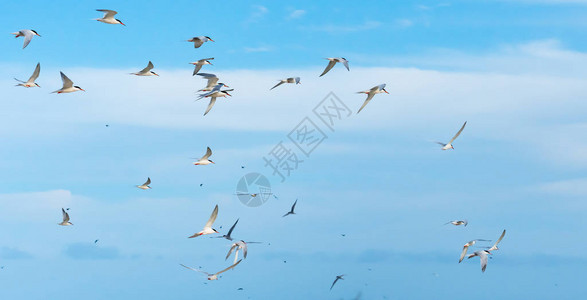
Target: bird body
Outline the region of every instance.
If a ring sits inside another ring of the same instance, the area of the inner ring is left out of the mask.
[[[441,150],[446,150],[453,149],[454,151],[454,148],[452,144],[454,141],[461,133],[465,127],[467,123],[468,122],[465,122],[455,136],[446,144],[445,144],[441,142],[435,142],[438,144],[442,146]]]
[[[335,279],[330,288],[331,291],[332,289],[339,279],[340,280],[344,280],[343,276],[346,276],[343,274],[341,275],[337,275]]]
[[[216,205],[209,219],[205,225],[202,231],[196,233],[189,237],[190,238],[198,237],[199,236],[209,234],[218,233],[218,231],[217,230],[212,228],[212,226],[217,217],[218,213],[218,205]]]
[[[242,260],[239,260],[239,261],[230,266],[223,270],[213,274],[209,273],[196,269],[180,264],[182,266],[188,269],[205,274],[206,275],[208,280],[218,280],[218,275],[231,269],[232,269],[238,265]]]
[[[78,86],[74,86],[72,81],[62,72],[60,72],[63,85],[61,89],[53,92],[51,93],[59,93],[57,94],[65,93],[69,93],[79,91],[86,91],[84,90]]]
[[[196,162],[192,163],[195,165],[204,165],[215,164],[213,161],[209,160],[209,158],[212,154],[212,150],[208,146],[207,149],[206,154],[202,157]]]
[[[356,92],[358,93],[362,93],[367,94],[367,97],[360,109],[358,110],[357,114],[367,105],[374,96],[375,95],[381,93],[385,93],[389,94],[385,89],[386,84],[381,84],[379,85],[374,87],[368,90],[364,91]]]
[[[199,37],[194,37],[189,40],[186,41],[189,42],[193,42],[194,44],[194,48],[198,48],[203,45],[204,42],[210,41],[215,42],[210,37],[206,36],[197,36]]]
[[[140,185],[137,185],[136,187],[143,190],[151,189],[152,188],[148,185],[152,182],[151,181],[149,176],[147,180],[144,184]]]
[[[283,79],[278,82],[280,83],[278,83],[269,90],[272,90],[277,87],[285,83],[291,83],[300,84],[300,77],[291,77],[289,78]]]
[[[201,59],[195,62],[191,62],[190,64],[193,64],[195,67],[193,72],[193,76],[197,74],[201,70],[202,66],[207,65],[211,65],[213,64],[209,61],[215,59],[213,58],[204,58],[206,59]]]
[[[296,200],[292,206],[289,212],[288,212],[284,215],[282,216],[285,217],[289,215],[295,214],[294,209],[295,211],[295,207],[297,203],[297,198]]]
[[[38,77],[40,73],[40,63],[38,63],[31,77],[25,82],[18,79],[14,78],[15,80],[21,82],[15,86],[22,86],[27,88],[32,87],[40,87],[35,81]]]
[[[58,223],[58,225],[65,226],[69,226],[74,225],[70,222],[70,218],[68,213],[62,208],[62,218],[63,218],[61,223]]]
[[[104,16],[102,18],[94,19],[95,20],[103,23],[110,24],[120,24],[126,26],[123,22],[118,19],[114,18],[114,17],[117,13],[117,11],[104,9],[98,9],[95,11],[103,12]]]
[[[348,71],[350,71],[349,65],[348,64],[348,60],[342,57],[338,57],[340,58],[324,58],[330,61],[329,62],[329,63],[323,72],[320,76],[320,77],[324,75],[328,72],[334,67],[336,63],[341,63],[345,66]]]
[[[152,71],[151,71],[154,67],[153,63],[150,61],[149,60],[147,67],[146,67],[140,71],[135,73],[131,73],[132,75],[143,76],[159,76],[158,74]]]
[[[40,36],[35,30],[29,29],[22,29],[24,30],[20,30],[17,32],[11,33],[15,35],[15,38],[22,37],[20,36],[24,37],[23,48],[23,49],[26,48],[31,41],[34,36]]]

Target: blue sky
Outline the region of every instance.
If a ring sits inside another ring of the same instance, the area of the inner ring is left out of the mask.
[[[583,254],[587,188],[587,152],[585,110],[587,46],[584,37],[587,1],[448,1],[332,2],[298,1],[294,3],[229,1],[213,6],[209,2],[83,1],[61,5],[36,0],[0,4],[5,14],[0,80],[4,95],[0,108],[0,183],[0,267],[0,298],[51,299],[64,296],[88,299],[234,298],[239,299],[353,299],[360,292],[363,299],[445,299],[471,295],[480,299],[567,299],[587,292],[580,279],[587,262]],[[305,117],[313,117],[312,109],[332,90],[353,112],[330,131],[319,123],[328,136],[283,183],[264,166],[263,158],[282,140],[286,142],[288,133]],[[180,263],[216,272],[227,266],[228,241],[208,238],[186,239],[203,226],[215,204],[220,205],[216,225],[224,233],[238,217],[235,238],[266,243],[250,245],[248,258],[215,283],[181,267]],[[193,100],[205,81],[192,76],[191,61],[215,56],[214,65],[202,68],[234,88],[233,98],[219,99],[209,115],[202,117],[207,103]],[[271,181],[274,194],[280,196],[255,209],[242,205],[234,194],[237,181],[248,172],[263,172]],[[462,245],[473,238],[496,239],[504,228],[508,233],[483,274],[476,258],[457,264]],[[13,77],[27,79],[37,62],[41,62],[40,89],[15,88]],[[355,93],[385,82],[390,94],[377,95],[359,115],[355,114],[365,97]],[[87,91],[63,95],[49,94],[61,86],[59,70]],[[126,27],[99,23],[97,7],[117,10]],[[350,73],[339,65],[322,77],[318,77],[327,63],[324,57],[345,56],[350,62]],[[40,32],[26,49],[8,33],[27,28]],[[452,151],[441,151],[433,141],[448,141],[465,120],[469,122]],[[194,166],[191,158],[201,156],[210,145],[216,165]],[[143,68],[150,59],[160,77],[138,77],[127,74]],[[183,40],[205,34],[215,39],[198,49]],[[300,75],[302,85],[284,85],[269,92],[278,79]],[[59,227],[61,207],[69,207],[74,227]],[[465,228],[442,225],[452,219],[469,219]],[[134,188],[150,176],[153,189],[145,191]],[[298,198],[297,216],[281,217]],[[327,290],[337,274],[348,274],[332,291]]]

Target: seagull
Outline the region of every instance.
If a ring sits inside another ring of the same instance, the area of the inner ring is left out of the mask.
[[[196,162],[192,163],[195,165],[202,165],[215,164],[213,161],[209,160],[209,158],[212,154],[212,150],[208,146],[207,149],[206,154],[202,157]]]
[[[279,83],[274,86],[269,90],[271,90],[285,83],[291,83],[300,84],[300,77],[291,77],[289,78],[280,80]]]
[[[347,276],[343,274],[341,275],[337,275],[334,281],[331,286],[330,290],[332,290],[333,286],[337,283],[338,280],[344,280],[343,276]]]
[[[24,39],[23,49],[27,47],[31,40],[32,40],[33,36],[40,36],[35,30],[23,29],[24,30],[20,30],[17,32],[11,33],[15,35],[15,39],[23,35]]]
[[[104,9],[96,9],[96,11],[103,12],[104,14],[103,18],[95,19],[94,20],[108,24],[120,24],[126,26],[123,22],[118,19],[115,19],[114,17],[117,13],[117,11]]]
[[[152,71],[151,71],[154,67],[153,63],[150,60],[148,64],[145,68],[138,72],[134,73],[130,73],[130,74],[140,76],[151,76],[156,75],[154,76],[159,76],[158,74]]]
[[[70,222],[70,218],[67,212],[62,208],[63,221],[57,225],[66,226],[74,225]]]
[[[480,257],[481,269],[484,273],[487,266],[488,256],[486,255],[491,254],[488,250],[480,250],[482,251],[477,251],[472,254],[469,255],[468,258],[469,259],[473,257],[478,256]]]
[[[205,225],[202,231],[198,232],[188,238],[192,238],[207,234],[218,233],[218,231],[212,228],[212,225],[216,219],[218,214],[218,205],[216,205],[209,219]]]
[[[486,250],[489,251],[499,250],[499,248],[497,246],[504,237],[505,236],[506,230],[504,229],[501,235],[494,245],[488,249]]]
[[[202,273],[208,276],[208,280],[218,280],[218,275],[233,268],[237,265],[242,261],[242,259],[225,269],[214,274],[212,274],[196,269],[180,264],[182,266],[188,269]]]
[[[152,188],[148,185],[152,182],[151,181],[149,176],[147,180],[144,184],[140,185],[137,185],[136,187],[143,190],[151,189]]]
[[[206,59],[201,59],[196,62],[192,62],[189,64],[193,64],[195,67],[193,74],[193,76],[197,74],[199,72],[203,65],[212,65],[212,63],[208,60],[212,60],[215,58],[204,58]]]
[[[204,117],[211,110],[215,103],[217,98],[220,97],[233,96],[228,93],[229,91],[233,91],[235,89],[221,90],[219,89],[225,84],[219,83],[209,92],[204,94],[200,94],[200,97],[196,100],[199,100],[203,98],[210,98],[210,101],[208,106],[204,114]]]
[[[324,58],[330,61],[329,62],[329,63],[323,72],[319,77],[323,76],[324,75],[334,67],[336,63],[343,63],[343,64],[349,72],[350,70],[348,65],[348,61],[344,58],[340,57],[341,58]]]
[[[467,123],[466,121],[461,128],[453,138],[446,144],[439,142],[435,142],[438,144],[442,146],[442,150],[454,149],[452,143],[461,133],[465,127]]]
[[[202,76],[202,77],[207,80],[207,84],[205,88],[198,90],[198,92],[204,92],[211,91],[219,84],[223,85],[221,86],[229,88],[226,84],[222,83],[218,83],[219,79],[215,74],[205,73],[200,73],[196,75]]]
[[[296,200],[292,206],[290,211],[288,212],[284,215],[282,216],[285,217],[289,215],[294,214],[295,214],[294,210],[297,203],[297,198]]]
[[[462,225],[466,226],[468,225],[468,221],[466,220],[453,220],[455,221],[451,221],[444,224],[444,225],[451,224],[457,226]]]
[[[41,87],[34,81],[39,77],[40,71],[40,63],[38,63],[33,73],[29,79],[26,82],[15,78],[14,79],[20,83],[15,86],[21,86],[29,88],[30,87]]]
[[[79,91],[85,91],[85,90],[78,86],[74,86],[72,81],[62,72],[60,72],[63,85],[61,89],[53,92],[51,93],[59,93],[57,94],[65,93],[69,93]]]
[[[238,251],[241,250],[243,251],[243,255],[246,260],[247,254],[247,244],[243,239],[232,244],[230,249],[225,259],[226,261],[231,254],[234,249],[235,251],[235,258],[234,263],[235,261],[235,264],[238,259]]]
[[[191,42],[195,43],[194,44],[194,48],[198,48],[203,45],[204,42],[210,41],[215,42],[210,37],[206,36],[197,36],[199,37],[194,37],[191,39],[186,41]]]
[[[358,111],[357,114],[365,107],[374,96],[376,94],[382,93],[386,93],[389,94],[385,89],[386,84],[382,84],[372,88],[369,90],[357,92],[358,93],[363,93],[367,94],[367,97],[365,101],[361,107]]]
[[[231,236],[232,232],[239,221],[239,219],[236,220],[236,221],[229,230],[227,234],[217,237],[214,238],[224,238],[230,241],[234,240],[233,239]]]

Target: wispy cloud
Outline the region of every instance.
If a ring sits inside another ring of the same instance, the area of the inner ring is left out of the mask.
[[[289,14],[288,18],[291,19],[297,19],[303,17],[306,13],[306,11],[301,9],[295,9]]]
[[[360,31],[371,30],[379,28],[383,23],[376,21],[366,21],[362,24],[346,25],[330,24],[322,25],[306,26],[300,27],[305,30],[320,31],[331,33],[345,33],[356,32]]]
[[[267,7],[260,5],[255,5],[252,7],[252,11],[248,18],[245,20],[245,24],[254,23],[260,21],[265,15],[269,13],[269,9]]]

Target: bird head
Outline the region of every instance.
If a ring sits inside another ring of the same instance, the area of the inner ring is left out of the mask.
[[[36,31],[31,29],[31,30],[35,35],[40,36]]]
[[[39,87],[41,86],[36,83],[33,83],[38,87]]]
[[[75,86],[73,87],[77,89],[85,92],[85,90],[78,86]]]
[[[389,94],[389,92],[384,89],[386,88],[381,89],[386,93]]]
[[[213,65],[210,61],[207,60],[206,62],[205,60],[206,64]]]
[[[211,160],[208,160],[212,163],[214,164],[216,163]]]
[[[214,40],[207,36],[205,36],[207,39],[213,42],[216,42]]]
[[[122,25],[126,26],[121,20],[117,19],[115,20],[117,21]]]
[[[158,74],[152,71],[151,70],[151,74],[155,75],[156,76],[160,76]]]

